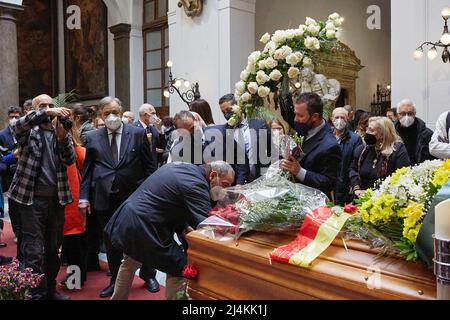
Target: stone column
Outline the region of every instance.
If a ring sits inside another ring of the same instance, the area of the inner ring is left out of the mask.
[[[4,127],[7,122],[7,108],[12,105],[19,105],[19,91],[18,58],[17,38],[16,19],[18,13],[23,10],[23,7],[18,5],[6,3],[0,1],[0,33],[1,37],[0,46],[0,127]]]
[[[112,32],[114,36],[115,72],[115,94],[123,103],[124,110],[130,110],[130,101],[131,103],[130,94],[130,39],[131,25],[129,24],[123,23],[110,27],[111,34]]]

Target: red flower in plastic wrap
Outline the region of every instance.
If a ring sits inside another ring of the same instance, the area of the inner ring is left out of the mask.
[[[198,269],[193,265],[191,265],[187,264],[183,269],[183,277],[190,280],[195,279],[198,277]]]
[[[358,207],[355,205],[351,204],[347,204],[346,206],[345,204],[344,210],[346,213],[353,214],[357,212],[358,211]]]

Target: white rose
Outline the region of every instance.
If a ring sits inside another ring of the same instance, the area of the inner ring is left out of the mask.
[[[302,24],[301,26],[300,24],[298,29],[301,33],[303,36],[303,34],[307,28],[307,26]]]
[[[283,60],[294,51],[291,50],[293,49],[288,46],[284,46],[279,49],[275,51],[274,56],[275,59],[278,60]]]
[[[329,19],[332,20],[336,20],[340,18],[340,15],[337,13],[335,12],[329,16]]]
[[[274,55],[273,54],[275,51],[277,47],[276,43],[273,41],[269,41],[266,45],[264,49],[264,52],[267,53],[267,51],[270,55]]]
[[[250,93],[246,92],[241,96],[241,100],[245,102],[246,102],[250,101],[252,97]]]
[[[278,44],[279,44],[285,41],[287,36],[285,31],[281,30],[277,30],[272,37],[272,41],[273,41]]]
[[[269,81],[270,79],[270,77],[263,71],[258,71],[256,76],[256,80],[259,85],[263,84]]]
[[[248,63],[249,65],[254,64],[255,64],[258,59],[260,58],[261,54],[261,52],[260,51],[256,51],[252,53],[251,53],[248,59]]]
[[[326,35],[327,38],[330,39],[335,39],[336,37],[336,31],[334,30],[327,30]]]
[[[268,33],[266,33],[261,37],[260,42],[261,42],[265,44],[267,44],[268,43],[270,39],[270,34]]]
[[[267,67],[265,66],[266,60],[260,60],[258,63],[259,70],[260,69],[264,69]]]
[[[315,50],[319,50],[320,48],[320,43],[318,39],[314,37],[307,37],[304,42],[306,48],[314,51]]]
[[[318,25],[310,25],[309,27],[308,25],[307,31],[311,33],[311,34],[315,36],[318,35],[321,29],[322,28]]]
[[[246,71],[250,74],[248,75],[252,74],[256,74],[256,65],[254,64],[250,64],[252,65],[248,65],[246,69]]]
[[[250,82],[247,87],[248,91],[252,94],[256,94],[258,90],[258,84],[255,82]]]
[[[280,71],[276,69],[272,71],[269,76],[271,80],[275,81],[279,81],[282,77],[282,75]]]
[[[340,18],[338,19],[333,21],[335,26],[335,27],[339,28],[337,27],[341,27],[344,21],[344,18]]]
[[[242,92],[235,90],[235,95],[234,93],[236,100],[239,100],[242,94]]]
[[[335,30],[336,28],[333,21],[327,21],[325,28],[327,30]]]
[[[313,63],[311,58],[307,57],[306,56],[303,60],[303,65],[304,67],[308,67],[312,65]]]
[[[308,26],[313,25],[317,25],[317,22],[313,19],[309,17],[307,17],[306,20],[305,25]]]
[[[298,64],[301,60],[303,56],[300,52],[296,52],[291,54],[286,57],[286,61],[289,65],[294,66]]]
[[[294,67],[290,67],[289,71],[288,69],[288,74],[289,78],[294,78],[298,76],[300,72],[300,70],[298,68]]]
[[[248,69],[246,69],[242,71],[240,75],[240,79],[243,81],[247,81],[248,78],[250,74],[251,73],[246,70]]]
[[[260,86],[258,90],[258,95],[262,98],[264,98],[268,96],[270,92],[270,89],[268,87],[264,86]]]
[[[276,66],[277,68],[278,62],[271,57],[270,57],[265,60],[265,67],[268,69],[274,69]]]
[[[237,82],[235,86],[236,91],[243,93],[245,91],[246,87],[246,86],[245,82],[241,80],[242,81]]]
[[[288,29],[287,31],[286,29],[286,39],[290,40],[294,38],[296,35],[296,30],[292,29]]]

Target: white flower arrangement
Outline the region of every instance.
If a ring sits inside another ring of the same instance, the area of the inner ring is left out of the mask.
[[[230,119],[229,124],[233,125],[238,123],[241,114],[245,112],[251,112],[258,108],[263,108],[265,99],[273,92],[279,89],[281,81],[281,87],[286,86],[286,80],[288,85],[294,87],[302,68],[313,66],[312,54],[325,48],[327,44],[333,43],[337,41],[338,33],[343,22],[343,18],[337,13],[329,14],[328,21],[316,21],[315,19],[308,17],[304,24],[300,24],[298,28],[275,31],[273,35],[266,33],[261,37],[260,41],[265,45],[263,51],[256,51],[250,54],[248,58],[248,64],[244,71],[240,73],[240,81],[236,85],[235,92],[238,103],[238,108],[234,116]]]

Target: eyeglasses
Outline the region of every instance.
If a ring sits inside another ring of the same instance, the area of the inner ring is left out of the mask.
[[[398,114],[403,117],[406,116],[414,117],[415,116],[415,112],[402,112]]]

